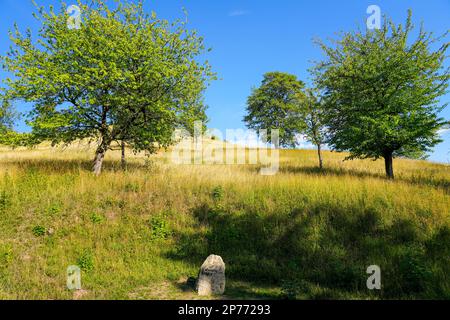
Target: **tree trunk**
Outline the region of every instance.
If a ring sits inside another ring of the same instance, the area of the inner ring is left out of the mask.
[[[100,133],[101,137],[101,141],[96,151],[93,166],[93,173],[97,176],[101,175],[103,161],[106,153],[110,146],[110,144],[113,138],[109,133],[108,125],[107,122],[108,108],[102,105],[102,121]]]
[[[94,160],[93,169],[93,173],[97,176],[101,175],[103,161],[107,150],[109,146],[108,143],[106,143],[104,139],[103,139],[101,143],[97,149],[96,152]]]
[[[385,161],[385,167],[386,175],[388,179],[394,179],[393,162],[393,156],[392,152],[387,152],[384,157]]]
[[[319,143],[317,146],[318,157],[319,159],[319,165],[320,169],[323,169],[323,163],[321,150],[321,146]]]
[[[126,169],[127,164],[126,161],[126,155],[125,142],[122,141],[121,144],[121,167],[124,172]]]

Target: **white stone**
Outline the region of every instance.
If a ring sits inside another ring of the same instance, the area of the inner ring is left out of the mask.
[[[222,295],[225,290],[225,264],[220,256],[214,255],[210,255],[205,261],[201,267],[198,278],[197,283],[197,291],[199,296]]]

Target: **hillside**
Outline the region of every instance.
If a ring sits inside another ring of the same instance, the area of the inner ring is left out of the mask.
[[[96,178],[89,172],[93,152],[88,146],[76,145],[65,149],[42,146],[33,150],[0,150],[0,299],[187,299],[198,298],[186,282],[189,277],[195,277],[202,262],[211,253],[222,255],[227,267],[227,289],[225,298],[409,298],[450,298],[450,169],[448,165],[408,160],[395,160],[396,181],[389,181],[384,178],[384,165],[382,161],[343,161],[344,154],[324,152],[325,168],[323,172],[316,170],[316,152],[307,150],[281,151],[281,170],[276,176],[260,176],[256,165],[171,165],[169,153],[161,153],[148,159],[141,155],[129,155],[128,172],[120,171],[120,151],[107,154],[104,173]],[[66,289],[66,268],[71,265],[79,265],[82,270],[82,284],[84,291],[74,293]],[[382,272],[382,291],[369,291],[366,287],[368,265],[380,265]]]

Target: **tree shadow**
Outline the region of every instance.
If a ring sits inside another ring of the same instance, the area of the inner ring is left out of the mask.
[[[226,294],[221,296],[216,296],[215,298],[227,300],[228,299],[259,300],[261,299],[268,300],[280,299],[280,294],[275,290],[273,286],[266,286],[260,285],[255,289],[254,285],[251,283],[240,281],[227,281],[226,286]],[[183,281],[178,281],[173,284],[182,292],[187,293],[196,294],[196,284],[197,278],[190,277]]]
[[[295,174],[303,174],[317,176],[332,176],[341,177],[350,176],[360,178],[370,178],[383,180],[387,180],[386,176],[382,174],[343,168],[325,168],[321,169],[318,167],[308,166],[304,167],[292,166],[284,166],[279,169],[280,173]],[[398,176],[394,180],[416,185],[430,186],[443,189],[446,193],[450,193],[450,181],[444,177],[424,176]]]
[[[307,210],[295,209],[289,215],[261,214],[252,211],[235,213],[203,204],[191,210],[196,222],[195,231],[175,233],[176,247],[167,254],[168,258],[187,262],[199,266],[209,254],[221,255],[226,264],[227,279],[236,284],[243,283],[248,285],[231,287],[229,294],[265,299],[292,297],[311,299],[382,298],[448,298],[450,294],[447,286],[449,266],[436,253],[444,254],[450,250],[450,235],[450,228],[446,227],[436,231],[432,237],[426,238],[419,225],[412,221],[399,219],[389,226],[385,223],[381,214],[368,207],[361,212],[347,208],[317,206]],[[383,272],[383,290],[374,292],[367,289],[367,267],[378,264]],[[256,289],[278,285],[283,291],[276,293]]]
[[[306,166],[302,167],[296,166],[284,166],[280,168],[280,173],[297,174],[304,174],[322,176],[352,176],[360,178],[376,178],[385,179],[386,177],[381,174],[364,171],[355,170],[342,168],[334,168],[326,167],[322,169],[318,167],[312,166]]]
[[[35,172],[40,171],[51,173],[58,173],[63,174],[83,171],[88,172],[92,171],[93,162],[89,160],[65,159],[29,159],[13,160],[6,159],[1,161],[3,167],[8,168],[17,168],[26,172],[31,171]],[[103,164],[102,171],[107,172],[123,172],[120,161],[108,160],[104,160]],[[134,162],[129,162],[127,165],[127,171],[133,171],[145,169],[149,169],[147,165]]]

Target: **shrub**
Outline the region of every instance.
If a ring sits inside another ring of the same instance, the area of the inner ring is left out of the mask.
[[[32,228],[32,232],[34,236],[39,237],[44,236],[46,232],[46,228],[42,226],[38,225]]]
[[[151,227],[152,239],[166,239],[171,235],[171,231],[169,226],[167,222],[164,218],[163,216],[159,215],[151,218],[150,223]]]
[[[399,263],[399,275],[402,280],[402,291],[409,294],[423,293],[426,289],[428,284],[432,277],[431,271],[423,253],[419,250],[414,248],[409,248],[401,255]]]
[[[77,264],[80,268],[82,270],[86,272],[92,271],[94,268],[94,261],[92,252],[90,250],[86,249],[87,250],[84,250],[78,258],[77,260]]]
[[[47,214],[51,216],[58,215],[61,211],[61,204],[57,203],[52,203],[47,209]]]
[[[99,224],[103,222],[105,220],[104,216],[101,215],[96,213],[92,213],[90,217],[91,221],[95,224]]]

